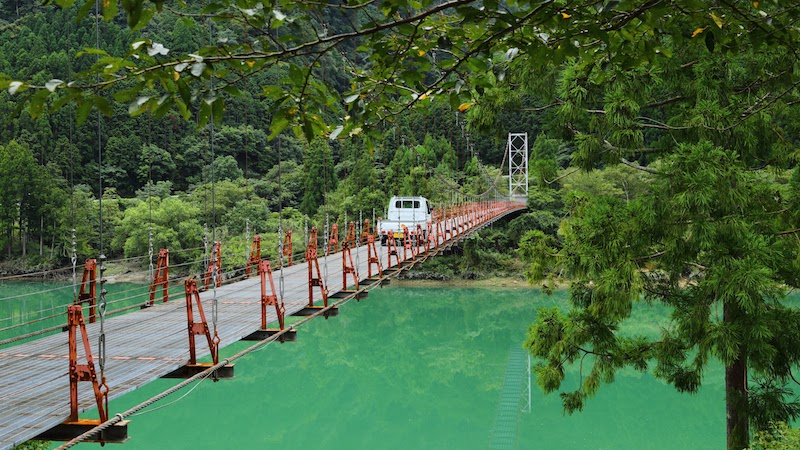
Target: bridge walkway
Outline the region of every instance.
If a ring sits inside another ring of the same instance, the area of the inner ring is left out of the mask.
[[[0,409],[0,449],[12,448],[64,422],[69,416],[68,342],[66,334],[60,333],[10,347],[0,349]],[[107,354],[105,372],[109,388],[109,399],[117,398],[184,366],[188,358],[188,343],[186,301],[176,300],[106,319],[105,326]],[[261,327],[260,298],[261,294],[260,277],[253,277],[219,287],[215,291],[218,304],[217,330],[221,349],[248,336]],[[283,268],[285,313],[288,318],[308,305],[308,265],[304,262]],[[330,296],[342,291],[342,256],[341,252],[318,258]],[[512,212],[524,209],[524,204],[497,210],[474,228],[445,241],[443,237],[438,237],[439,245],[419,257],[418,261],[434,256],[460,239]],[[361,281],[367,277],[368,268],[367,246],[359,246],[351,251]],[[79,412],[95,409],[95,399],[89,383],[79,383]],[[97,345],[100,332],[99,322],[86,325],[97,367]],[[214,290],[199,293],[210,329]],[[210,352],[202,336],[197,336],[197,358],[208,356]],[[388,250],[377,243],[382,267],[388,268]],[[273,307],[269,307],[267,316],[270,323],[278,321]],[[322,299],[320,288],[314,288],[314,302],[318,305]],[[275,283],[278,290],[280,271],[274,271]],[[83,362],[82,347],[79,341],[79,360]],[[402,261],[403,247],[397,247]]]

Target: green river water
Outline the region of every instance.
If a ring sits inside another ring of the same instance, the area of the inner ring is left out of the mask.
[[[204,381],[169,397],[131,418],[125,450],[144,449],[268,448],[308,449],[721,449],[725,444],[723,372],[720,366],[710,366],[699,394],[683,395],[649,375],[630,370],[619,372],[615,383],[603,386],[581,413],[564,417],[558,394],[545,395],[533,384],[531,412],[524,412],[527,358],[519,346],[539,307],[566,304],[566,293],[560,292],[548,297],[533,289],[448,287],[391,286],[371,291],[369,299],[344,305],[338,317],[314,320],[300,327],[297,343],[272,344],[237,361],[235,380]],[[174,380],[159,380],[111,402],[110,413],[123,411],[178,383]],[[637,309],[626,331],[647,333],[656,331],[666,312],[661,308],[643,306]],[[564,385],[572,389],[578,381],[578,368],[569,371]],[[223,348],[223,357],[248,346],[243,342]],[[80,449],[97,444],[81,444]]]

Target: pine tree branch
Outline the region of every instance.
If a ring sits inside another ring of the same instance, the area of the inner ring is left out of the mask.
[[[652,103],[645,105],[645,107],[650,108],[657,108],[663,106],[682,100],[686,99],[685,98],[684,96],[676,96],[674,97],[669,98],[653,103]]]
[[[636,262],[650,259],[662,256],[666,254],[668,252],[664,251],[661,251],[650,255],[639,257],[633,259],[630,261]]]
[[[544,111],[550,108],[563,104],[563,101],[560,101],[560,100],[545,106],[532,108],[522,108],[518,109],[518,111],[529,112],[539,112]]]
[[[620,157],[620,162],[632,168],[649,173],[657,175],[663,175],[663,174],[657,171],[630,161],[629,161],[623,157]]]
[[[546,179],[544,179],[545,183],[549,185],[554,183],[559,180],[571,175],[580,170],[579,168],[578,168],[573,169],[573,170],[550,181]]]

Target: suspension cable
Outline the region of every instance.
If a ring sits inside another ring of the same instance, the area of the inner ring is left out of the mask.
[[[282,158],[280,141],[278,141],[278,193],[279,205],[278,212],[279,216],[278,227],[278,244],[279,266],[280,270],[279,279],[279,293],[280,303],[284,304],[284,285],[285,287],[284,271],[283,238],[283,213],[282,198],[283,194],[282,175]]]
[[[323,260],[323,283],[326,287],[329,285],[328,280],[328,262],[330,250],[330,234],[329,213],[330,207],[328,203],[329,192],[328,191],[330,164],[332,158],[330,154],[331,152],[331,147],[327,146],[328,151],[324,155],[325,160],[324,171],[324,198],[325,218],[324,241],[324,253],[325,257]]]
[[[104,251],[103,202],[103,167],[102,150],[101,119],[100,112],[98,109],[97,114],[97,134],[98,156],[99,194],[99,248],[100,254],[98,258],[99,262],[99,295],[98,308],[100,327],[100,331],[98,341],[98,361],[100,372],[100,386],[107,403],[107,395],[108,389],[105,376],[106,350],[105,319],[107,305],[104,273],[106,269],[105,265],[106,259]],[[100,49],[99,38],[99,27],[100,7],[99,0],[95,0],[95,47]]]
[[[149,267],[149,279],[152,280],[154,276],[154,263],[153,259],[154,255],[153,217],[152,212],[152,204],[151,193],[153,185],[152,176],[152,169],[153,159],[151,155],[148,170],[148,185],[146,202],[148,202],[149,216],[149,228],[148,245]]]
[[[77,253],[76,230],[76,205],[75,196],[74,173],[75,158],[74,155],[73,129],[73,121],[69,120],[69,134],[68,138],[70,161],[69,167],[70,189],[70,211],[72,227],[71,230],[71,253],[72,275],[73,297],[74,301],[78,297],[77,282]],[[72,73],[71,58],[68,54],[67,60],[68,76],[68,82],[72,82]],[[68,35],[72,36],[72,23],[68,20]]]
[[[245,237],[245,243],[244,247],[245,255],[245,261],[249,261],[250,253],[248,247],[249,242],[250,244],[250,222],[249,218],[250,217],[246,218]]]
[[[326,211],[325,214],[324,235],[323,239],[324,244],[324,248],[323,248],[325,256],[323,260],[323,282],[325,286],[328,286],[328,262],[330,249],[329,245],[330,239],[329,216],[327,204],[327,197],[326,200],[325,207]]]
[[[355,277],[357,281],[359,277],[358,272],[360,266],[360,251],[361,239],[363,228],[363,219],[362,212],[359,208],[359,218],[358,227],[356,233],[356,246]]]
[[[217,264],[221,265],[220,254],[216,251],[217,245],[220,245],[217,238],[216,219],[215,188],[215,158],[214,135],[215,130],[214,125],[214,114],[212,109],[209,122],[209,145],[211,153],[211,201],[212,205],[211,216],[212,236],[215,247],[214,250],[214,262],[212,270],[213,293],[212,296],[212,310],[213,340],[217,346],[219,342],[219,338],[217,330],[218,312],[217,286],[220,275]],[[209,80],[210,91],[214,92],[213,75]]]

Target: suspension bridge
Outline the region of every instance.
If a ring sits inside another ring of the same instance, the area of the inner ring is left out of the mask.
[[[67,323],[62,332],[31,340],[29,336],[19,336],[21,343],[0,348],[0,396],[3,414],[0,418],[0,449],[10,448],[31,439],[119,442],[128,439],[126,413],[109,416],[107,402],[161,377],[188,378],[187,382],[202,377],[226,378],[234,376],[231,362],[243,353],[223,359],[221,349],[239,340],[290,341],[296,338],[296,330],[284,320],[289,316],[326,317],[338,315],[338,306],[352,299],[366,298],[368,290],[386,283],[390,277],[446,250],[478,230],[526,207],[524,203],[509,201],[489,201],[460,204],[449,209],[436,211],[426,229],[404,230],[403,239],[391,240],[382,248],[368,220],[358,233],[351,221],[340,244],[338,232],[319,235],[312,227],[303,257],[292,262],[291,231],[287,231],[279,264],[275,269],[261,255],[259,236],[255,236],[244,278],[227,283],[222,280],[220,243],[215,243],[207,271],[198,278],[185,278],[180,294],[169,296],[169,251],[161,250],[146,302],[124,314],[97,321],[106,312],[96,303],[98,283],[103,288],[95,273],[104,262],[87,261],[79,295],[67,311]],[[79,414],[96,409],[100,419],[80,419]],[[212,362],[198,362],[209,355]],[[101,371],[94,366],[97,358]]]

